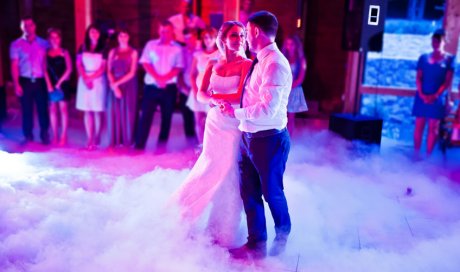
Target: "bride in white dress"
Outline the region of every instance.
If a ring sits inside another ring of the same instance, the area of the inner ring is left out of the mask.
[[[241,134],[238,128],[239,123],[236,119],[227,117],[222,114],[219,107],[223,101],[227,101],[236,107],[239,107],[244,80],[251,64],[244,54],[244,49],[246,33],[243,25],[239,22],[231,21],[224,23],[218,32],[217,44],[222,56],[219,60],[208,63],[198,95],[198,99],[205,103],[210,103],[214,105],[208,113],[206,120],[202,152],[184,182],[172,197],[173,201],[179,205],[182,218],[192,224],[196,222],[208,205],[212,205],[207,228],[208,232],[216,243],[225,246],[234,244],[240,223],[242,210],[242,202],[239,191],[239,172],[237,159]]]

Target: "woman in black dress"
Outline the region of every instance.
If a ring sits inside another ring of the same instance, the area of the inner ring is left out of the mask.
[[[61,47],[62,35],[60,29],[50,28],[48,31],[48,38],[50,45],[50,47],[47,53],[47,62],[48,76],[50,84],[49,89],[51,89],[50,96],[50,122],[52,130],[53,140],[53,144],[65,145],[67,141],[68,115],[67,102],[69,99],[70,93],[69,78],[72,71],[72,64],[69,52]],[[61,123],[61,134],[58,138],[58,111],[60,111]]]

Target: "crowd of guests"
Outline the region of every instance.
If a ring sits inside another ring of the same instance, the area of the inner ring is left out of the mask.
[[[84,41],[77,53],[75,65],[78,76],[75,107],[82,112],[87,140],[86,148],[92,150],[100,146],[102,137],[107,137],[109,147],[126,146],[141,150],[145,149],[151,128],[155,111],[160,108],[161,120],[157,146],[159,150],[165,149],[171,129],[172,116],[177,104],[183,117],[184,131],[188,142],[195,145],[202,145],[205,126],[206,115],[210,106],[200,101],[198,92],[207,63],[221,58],[216,42],[217,32],[214,28],[207,26],[201,18],[193,14],[190,2],[186,0],[181,2],[179,13],[160,23],[158,31],[159,38],[148,41],[141,52],[130,46],[130,33],[127,28],[118,28],[115,34],[117,43],[115,47],[108,48],[108,38],[97,24],[91,24],[86,31]],[[73,62],[68,50],[62,47],[62,32],[56,28],[50,28],[47,33],[47,40],[37,36],[35,22],[31,16],[21,18],[21,29],[24,35],[11,43],[10,51],[12,79],[16,95],[20,98],[22,114],[22,128],[26,143],[34,140],[33,130],[34,110],[36,106],[40,127],[40,140],[44,144],[66,145],[68,139],[69,107],[72,91],[69,80],[74,70]],[[286,38],[283,50],[291,65],[294,78],[292,94],[289,99],[290,122],[293,123],[293,113],[308,110],[302,88],[306,67],[306,62],[300,38],[294,35]],[[145,72],[142,96],[139,90],[137,76],[139,64]],[[103,125],[106,129],[106,135],[101,135]]]
[[[203,144],[206,115],[210,106],[199,99],[199,90],[207,63],[222,58],[216,44],[217,30],[207,26],[201,18],[193,14],[190,2],[185,0],[179,6],[179,13],[160,23],[158,31],[159,38],[149,41],[140,53],[130,45],[130,33],[127,28],[118,28],[115,35],[117,43],[113,48],[108,48],[107,37],[98,25],[92,24],[86,30],[84,41],[77,53],[75,64],[78,77],[76,97],[76,108],[82,112],[87,139],[87,147],[90,151],[100,145],[102,126],[106,127],[106,135],[109,147],[124,146],[144,150],[148,139],[154,114],[159,106],[161,114],[161,122],[157,145],[158,149],[164,149],[170,135],[172,116],[177,104],[182,114],[186,139],[191,144]],[[36,35],[36,24],[31,16],[20,19],[23,36],[12,42],[10,47],[11,71],[15,93],[20,98],[22,114],[22,129],[26,142],[34,141],[33,128],[35,107],[37,112],[40,128],[39,136],[43,144],[66,145],[68,137],[69,107],[73,89],[69,81],[74,70],[73,59],[68,50],[62,47],[62,34],[60,29],[48,28],[46,40]],[[437,30],[432,37],[433,52],[422,55],[417,63],[416,92],[413,111],[415,118],[414,147],[417,152],[421,149],[424,129],[427,125],[427,154],[431,154],[437,141],[441,121],[446,115],[447,90],[452,82],[455,59],[443,50],[445,35],[444,30]],[[298,35],[290,35],[284,38],[282,52],[290,63],[293,76],[292,90],[289,97],[288,112],[288,129],[293,135],[296,113],[308,110],[302,86],[306,74],[307,64],[301,40]],[[246,21],[252,7],[252,1],[242,1],[240,13],[242,21]],[[137,76],[139,64],[144,69],[143,92],[139,92]],[[456,115],[460,121],[460,110]]]

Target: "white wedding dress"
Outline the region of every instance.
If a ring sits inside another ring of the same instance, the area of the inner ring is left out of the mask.
[[[185,180],[173,197],[174,201],[179,204],[182,217],[193,224],[202,216],[208,205],[212,205],[209,217],[207,230],[216,242],[222,245],[232,245],[235,241],[240,223],[242,210],[242,202],[239,191],[239,180],[238,157],[241,134],[238,128],[239,123],[237,119],[224,116],[217,107],[212,107],[207,114],[202,152]],[[213,73],[210,80],[210,87],[214,93],[227,94],[236,93],[240,80],[240,76],[223,77]],[[239,105],[232,105],[238,108]]]

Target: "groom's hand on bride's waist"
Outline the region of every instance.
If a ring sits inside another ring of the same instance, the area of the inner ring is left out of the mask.
[[[225,101],[219,105],[219,108],[223,114],[230,117],[235,118],[234,109],[231,104]]]

